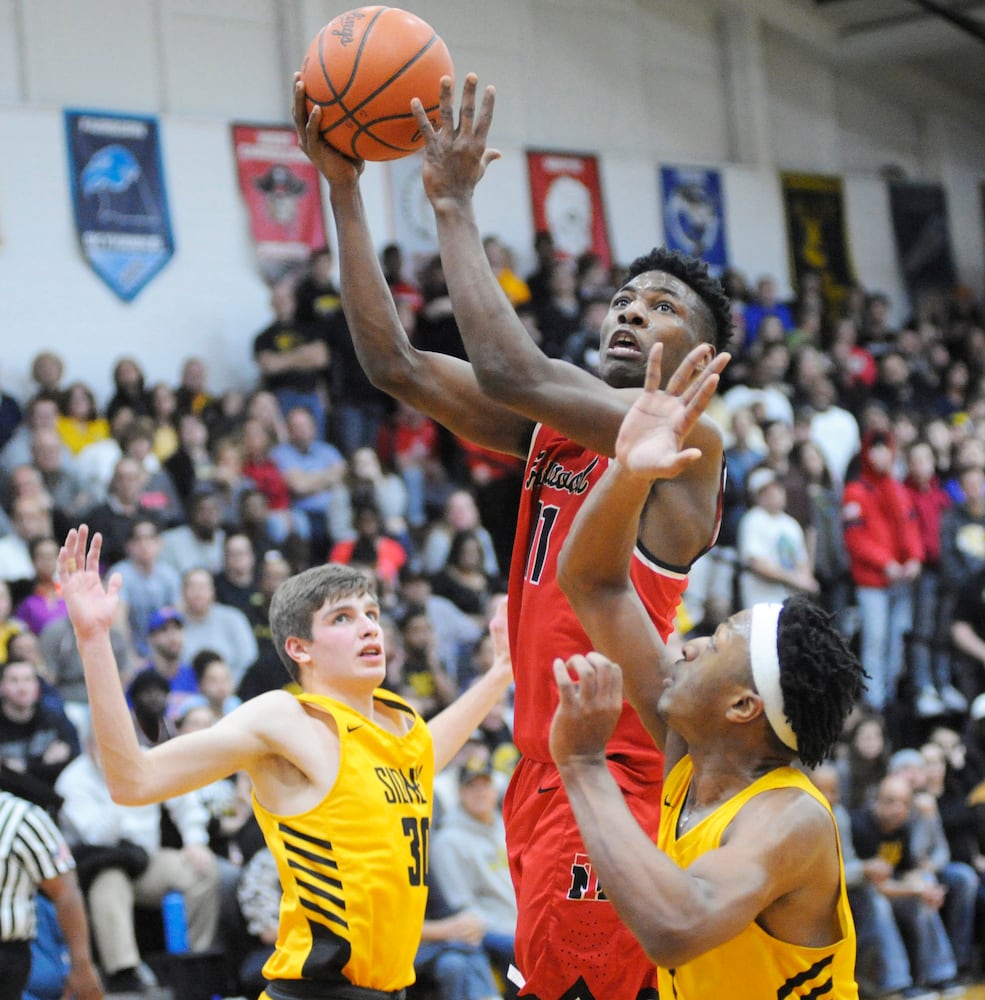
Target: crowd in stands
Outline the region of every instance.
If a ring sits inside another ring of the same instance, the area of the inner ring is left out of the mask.
[[[114,363],[112,397],[101,406],[89,386],[65,377],[71,361],[46,350],[34,357],[30,398],[0,396],[0,788],[38,804],[59,824],[74,852],[107,992],[142,992],[154,978],[148,967],[162,896],[174,888],[185,894],[191,948],[223,954],[229,992],[257,996],[276,927],[277,876],[250,809],[250,790],[236,777],[159,807],[123,808],[111,802],[89,732],[81,665],[58,586],[55,555],[67,529],[84,521],[102,533],[104,570],[121,574],[123,611],[112,638],[140,738],[147,746],[210,723],[258,693],[290,683],[272,645],[267,613],[273,592],[288,575],[328,559],[360,566],[375,578],[383,606],[389,685],[430,718],[490,665],[488,622],[509,571],[523,463],[464,442],[371,386],[355,358],[327,248],[320,249],[306,271],[271,288],[271,324],[255,334],[256,384],[219,393],[200,358],[187,358],[175,386],[146,371],[134,355]],[[679,632],[705,634],[740,607],[805,591],[829,611],[859,651],[869,682],[836,758],[813,775],[837,811],[858,935],[862,996],[955,996],[982,969],[985,889],[985,317],[965,288],[925,297],[898,329],[887,297],[860,286],[834,292],[809,273],[785,303],[768,275],[751,286],[732,269],[722,277],[735,315],[732,357],[710,411],[723,428],[728,476],[719,543],[696,564],[679,616]],[[437,782],[431,894],[415,995],[476,1000],[504,995],[515,919],[499,802],[516,757],[506,700]],[[574,261],[557,255],[548,234],[537,234],[535,270],[521,278],[509,247],[493,235],[484,241],[489,261],[527,330],[548,355],[594,371],[600,320],[622,276],[590,253]],[[464,356],[438,256],[411,278],[398,245],[381,255],[400,316],[418,347]]]

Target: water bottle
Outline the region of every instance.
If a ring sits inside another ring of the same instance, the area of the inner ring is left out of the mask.
[[[187,939],[187,929],[184,900],[180,892],[173,890],[166,893],[162,900],[162,911],[166,951],[171,954],[183,954],[189,951]]]

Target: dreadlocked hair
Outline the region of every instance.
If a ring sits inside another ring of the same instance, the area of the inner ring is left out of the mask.
[[[717,351],[725,350],[732,335],[732,318],[731,303],[720,282],[709,274],[707,264],[695,257],[664,247],[656,247],[649,253],[639,257],[628,266],[627,280],[649,271],[663,271],[681,280],[695,292],[710,312],[714,330],[713,342]]]
[[[830,615],[804,595],[796,595],[786,599],[779,617],[777,643],[780,666],[780,682],[784,711],[797,737],[800,760],[809,768],[816,767],[829,756],[842,731],[846,718],[863,689],[865,673],[859,660],[851,651],[844,638],[835,628]]]

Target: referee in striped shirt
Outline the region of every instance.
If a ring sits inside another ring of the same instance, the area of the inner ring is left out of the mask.
[[[84,903],[74,871],[75,865],[70,850],[58,828],[41,808],[4,791],[0,791],[0,971],[0,1000],[19,1000],[28,981],[31,967],[30,943],[36,933],[35,897],[39,889],[53,902],[59,924],[68,944],[71,964],[64,997],[79,1000],[102,1000],[103,990],[92,961]]]

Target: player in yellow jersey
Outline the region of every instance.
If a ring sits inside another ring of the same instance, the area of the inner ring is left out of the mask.
[[[83,662],[94,730],[111,794],[121,804],[136,805],[170,798],[243,770],[252,778],[256,814],[278,866],[283,892],[276,950],[264,969],[267,1000],[373,1000],[399,997],[414,980],[413,964],[425,913],[433,775],[448,763],[507,688],[511,677],[504,608],[493,621],[496,663],[480,680],[427,725],[405,701],[381,689],[386,663],[377,599],[367,578],[357,570],[333,564],[315,567],[289,579],[276,590],[269,617],[280,657],[304,692],[297,696],[280,689],[252,698],[208,729],[175,738],[143,753],[138,745],[109,640],[109,630],[118,612],[119,575],[104,583],[98,573],[101,538],[84,527],[70,531],[59,555],[60,580]]]
[[[855,999],[855,935],[848,904],[837,829],[830,807],[793,760],[814,767],[830,753],[862,685],[863,670],[823,611],[799,595],[781,605],[761,604],[732,616],[709,637],[688,641],[675,664],[630,583],[629,569],[639,514],[656,478],[671,478],[698,455],[680,445],[704,404],[709,386],[687,385],[687,373],[674,374],[666,393],[659,392],[660,346],[650,354],[645,391],[623,420],[613,462],[580,511],[561,558],[560,582],[598,651],[554,664],[561,699],[551,731],[551,748],[588,851],[592,876],[658,968],[660,997],[675,1000],[793,998]],[[627,808],[605,760],[606,743],[622,708],[623,678],[628,697],[665,755],[665,781],[658,843],[654,846]]]

